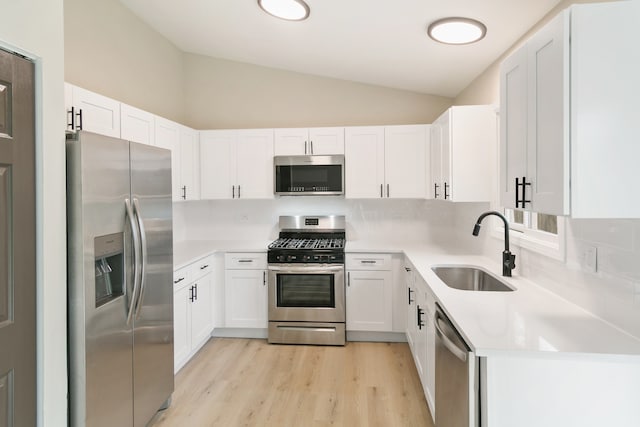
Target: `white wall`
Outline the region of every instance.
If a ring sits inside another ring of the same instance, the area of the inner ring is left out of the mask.
[[[22,0],[3,2],[0,18],[0,47],[15,51],[36,60],[36,130],[37,242],[37,293],[38,315],[37,321],[38,413],[38,426],[64,426],[67,422],[66,305],[65,161],[64,142],[65,121],[63,80],[64,76],[63,0]]]

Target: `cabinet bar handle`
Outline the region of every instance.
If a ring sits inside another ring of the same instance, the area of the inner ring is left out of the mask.
[[[197,282],[194,286],[194,299],[197,300],[198,289],[198,285]]]
[[[520,201],[519,190],[520,186],[519,179],[517,176],[515,179],[515,207],[518,208],[519,206]]]
[[[444,198],[445,200],[449,199],[450,193],[449,195],[447,190],[451,186],[445,182],[444,185]]]
[[[312,154],[313,156],[314,152],[313,146],[313,142],[311,139],[310,144],[310,154]]]
[[[196,287],[192,286],[189,288],[190,294],[189,298],[192,303],[195,299],[194,294],[194,288]]]
[[[404,267],[405,271],[408,272],[412,271],[412,269],[408,267]]]
[[[380,184],[380,197],[382,198],[384,197],[383,190],[383,184]]]
[[[202,270],[207,268],[208,267],[210,266],[207,264],[200,267],[201,271]]]
[[[348,272],[347,275],[347,286],[350,287],[350,272]]]
[[[422,315],[424,314],[424,310],[421,309],[419,305],[417,307],[417,325],[420,330],[421,330],[423,326],[425,326],[423,321],[422,320]]]
[[[83,118],[82,109],[79,109],[77,114],[75,115],[79,118],[78,123],[76,127],[76,130],[82,130],[83,128]]]
[[[241,187],[242,186],[238,185],[238,199],[242,198],[241,197]]]
[[[522,198],[521,203],[522,201],[522,207],[524,208],[526,207],[526,203],[531,203],[531,200],[527,200],[526,197],[526,188],[527,186],[531,186],[532,183],[526,181],[526,177],[523,177],[522,180]]]
[[[387,184],[387,198],[391,197],[390,196],[390,186],[391,185]]]
[[[174,284],[176,284],[184,280],[186,278],[182,277],[174,281]]]
[[[378,261],[374,260],[360,260],[361,264],[374,264]]]
[[[266,286],[266,273],[267,272],[263,271],[263,286]]]
[[[67,111],[67,115],[69,115],[70,113],[71,118],[71,122],[69,123],[68,121],[67,126],[70,130],[74,130],[75,124],[75,108],[72,106],[70,110]]]
[[[251,263],[254,261],[251,259],[241,259],[237,261],[240,263]]]
[[[235,199],[235,185],[233,185],[232,188],[232,198]]]
[[[308,154],[308,148],[307,150],[308,143],[309,142],[305,141],[305,155]]]
[[[413,300],[412,300],[411,296],[412,292],[414,292],[409,286],[408,291],[408,305],[410,305],[415,301]]]
[[[434,198],[437,199],[439,197],[438,190],[439,185],[436,183],[434,183]]]
[[[182,199],[185,200],[186,200],[186,185],[182,187],[183,194],[182,195]]]

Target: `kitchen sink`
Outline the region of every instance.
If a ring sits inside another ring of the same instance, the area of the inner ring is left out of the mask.
[[[432,268],[435,274],[448,286],[455,289],[470,291],[481,291],[504,292],[515,290],[505,283],[489,273],[479,268],[470,266],[437,266]]]

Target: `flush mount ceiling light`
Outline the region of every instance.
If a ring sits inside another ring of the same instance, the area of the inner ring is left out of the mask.
[[[259,6],[266,12],[271,15],[282,19],[294,21],[300,21],[305,19],[309,16],[310,12],[309,6],[302,0],[258,0]]]
[[[441,43],[450,44],[457,44],[455,45],[474,43],[484,38],[486,31],[486,26],[479,21],[467,18],[454,17],[450,18],[446,18],[435,21],[429,25],[427,32],[432,39]]]

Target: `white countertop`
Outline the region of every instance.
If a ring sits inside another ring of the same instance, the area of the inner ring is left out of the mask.
[[[514,270],[514,278],[501,277],[500,254],[496,254],[496,260],[480,256],[449,253],[439,247],[414,244],[356,241],[351,241],[346,244],[346,252],[390,253],[405,254],[430,287],[439,303],[468,343],[478,356],[486,356],[517,352],[524,355],[555,356],[571,355],[596,356],[630,356],[640,361],[640,340],[540,286],[517,275],[518,269]],[[476,292],[453,289],[445,285],[430,268],[435,265],[471,265],[483,268],[510,285],[516,291],[510,292]],[[188,241],[174,243],[174,268],[178,269],[204,256],[217,252],[266,252],[269,241]]]
[[[517,276],[517,269],[512,278],[502,277],[498,253],[495,260],[484,257],[433,253],[433,249],[408,249],[405,253],[418,272],[426,281],[435,295],[436,299],[478,356],[486,356],[509,352],[535,353],[539,355],[557,355],[561,353],[581,354],[587,356],[604,355],[633,356],[640,362],[640,340],[595,316],[587,311],[526,279]],[[510,292],[474,292],[454,289],[445,285],[430,268],[435,265],[471,265],[481,267],[509,284],[516,291]]]
[[[173,246],[173,259],[174,271],[202,257],[218,252],[266,252],[268,244],[272,241],[246,241],[236,240],[230,241],[193,240],[187,241],[175,242]]]

